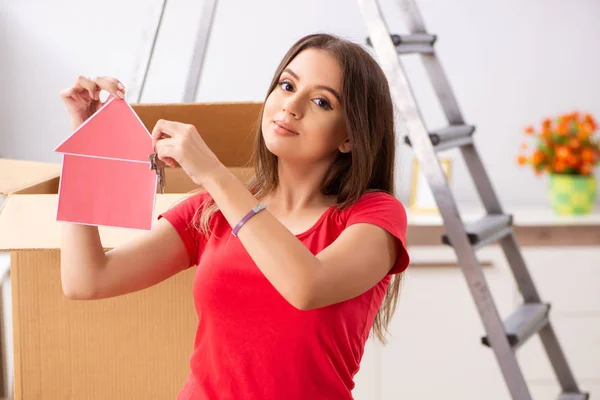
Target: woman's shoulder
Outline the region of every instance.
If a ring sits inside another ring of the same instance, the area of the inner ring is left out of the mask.
[[[370,190],[361,195],[359,199],[347,209],[352,210],[360,209],[366,207],[371,208],[375,208],[386,205],[403,209],[404,207],[401,201],[397,197],[390,193],[385,191],[379,190]]]
[[[339,208],[333,215],[342,225],[346,225],[355,220],[359,219],[372,217],[378,219],[382,219],[391,218],[395,219],[406,220],[407,217],[405,208],[402,202],[392,194],[384,191],[376,190],[372,190],[362,194],[357,201],[341,209]]]

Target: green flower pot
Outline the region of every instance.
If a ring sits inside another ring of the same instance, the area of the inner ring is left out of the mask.
[[[596,181],[594,175],[588,176],[572,175],[550,174],[550,180],[549,197],[552,206],[557,214],[563,215],[581,215],[590,213],[594,206],[596,198]]]

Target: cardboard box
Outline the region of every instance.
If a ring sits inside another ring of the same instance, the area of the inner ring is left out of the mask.
[[[258,125],[262,103],[213,103],[191,104],[136,104],[131,106],[151,133],[159,119],[169,120],[194,125],[209,147],[217,156],[222,163],[228,167],[230,171],[240,179],[245,181],[252,176],[253,171],[248,165],[253,148],[255,131]],[[165,168],[166,189],[165,193],[186,193],[199,187],[179,168]]]
[[[4,210],[0,215],[0,251],[10,251],[12,275],[15,399],[175,399],[189,373],[189,362],[198,321],[193,305],[192,288],[195,267],[183,272],[155,286],[142,291],[109,299],[86,301],[69,300],[63,294],[60,279],[60,223],[56,222],[57,194],[31,195],[11,194],[5,202]],[[136,110],[150,130],[159,118],[194,124],[221,161],[242,180],[251,175],[245,166],[252,151],[253,131],[261,105],[257,103],[233,104],[158,105],[135,105]],[[144,232],[131,229],[100,227],[99,232],[105,251],[123,244]],[[166,192],[178,191],[185,193],[197,188],[180,168],[166,169]],[[184,197],[181,193],[157,194],[154,223],[157,215]]]
[[[0,207],[8,195],[15,193],[21,194],[48,193],[58,193],[59,178],[61,169],[61,165],[57,164],[23,160],[0,158]]]
[[[177,193],[184,194],[200,188],[200,186],[196,185],[183,170],[183,169],[179,167],[171,168],[167,166],[165,169],[165,178],[166,184],[165,189],[165,193]],[[252,177],[254,171],[252,168],[244,167],[228,167],[228,170],[234,174],[239,179],[244,182],[245,182]],[[157,193],[161,189],[157,186]]]
[[[9,195],[17,193],[25,194],[30,193],[58,193],[58,188],[61,165],[57,164],[25,160],[0,158],[0,213],[2,212],[3,204]],[[12,378],[12,365],[8,356],[12,350],[10,346],[11,338],[10,334],[11,328],[11,322],[10,302],[7,304],[2,301],[4,291],[0,289],[0,310],[3,314],[0,319],[0,397],[8,397],[10,393],[9,383]],[[7,253],[0,253],[0,284],[2,288],[9,289],[9,282],[4,286],[4,279],[7,275],[9,264]],[[10,296],[10,290],[7,291],[7,296]]]
[[[174,399],[188,374],[188,360],[191,353],[197,321],[193,307],[192,286],[195,267],[146,290],[109,299],[90,301],[75,301],[64,298],[60,278],[60,223],[55,221],[58,195],[11,195],[6,202],[5,210],[0,216],[0,250],[11,252],[15,394],[15,399]],[[106,250],[119,246],[138,235],[141,231],[118,228],[99,227],[101,239]],[[176,194],[157,195],[156,213],[162,212],[183,196]],[[13,234],[7,228],[20,227],[22,234]]]
[[[217,156],[223,164],[229,167],[246,167],[252,153],[255,132],[258,125],[262,103],[203,103],[201,104],[138,104],[132,106],[148,130],[151,132],[159,119],[164,119],[194,125],[209,147]]]

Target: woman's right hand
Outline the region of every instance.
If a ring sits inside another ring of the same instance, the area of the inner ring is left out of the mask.
[[[116,79],[111,77],[98,77],[90,79],[79,75],[73,87],[63,90],[60,94],[67,108],[74,130],[97,111],[105,104],[100,102],[100,91],[104,90],[110,93],[110,95],[123,99],[125,91],[124,85]]]

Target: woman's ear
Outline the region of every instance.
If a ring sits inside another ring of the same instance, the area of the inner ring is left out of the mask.
[[[344,153],[348,153],[351,152],[352,148],[351,144],[349,139],[346,139],[339,147],[340,152]]]

